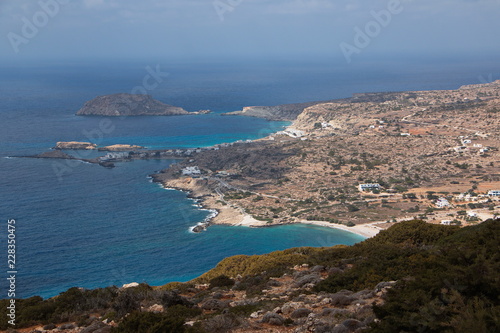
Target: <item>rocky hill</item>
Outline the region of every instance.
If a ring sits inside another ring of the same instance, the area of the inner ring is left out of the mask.
[[[274,106],[254,106],[244,107],[243,110],[226,113],[223,115],[238,115],[256,117],[274,121],[292,121],[307,108],[314,105],[327,102],[308,102],[304,103],[286,104]]]
[[[91,115],[96,116],[157,116],[180,115],[186,115],[190,113],[182,108],[166,104],[154,99],[149,95],[138,95],[122,93],[118,94],[114,94],[96,97],[92,100],[85,103],[83,107],[75,114],[85,116]]]
[[[263,255],[230,257],[223,260],[212,270],[192,281],[185,283],[171,283],[161,287],[152,287],[145,284],[131,283],[123,286],[92,290],[72,288],[56,297],[45,300],[38,297],[17,301],[17,332],[85,333],[184,332],[202,333],[233,332],[333,333],[442,332],[498,332],[500,311],[498,274],[499,268],[500,220],[490,220],[478,225],[464,228],[428,224],[422,221],[411,221],[398,224],[370,239],[352,246],[338,246],[327,248],[295,248]],[[0,329],[8,329],[4,314],[0,322]],[[0,305],[5,313],[8,300],[1,300]]]
[[[225,115],[238,115],[262,118],[274,121],[293,121],[306,110],[311,107],[318,105],[330,103],[364,103],[368,102],[377,103],[381,103],[397,99],[401,93],[393,92],[383,92],[381,93],[359,93],[355,94],[350,98],[300,103],[286,104],[271,106],[251,106],[245,107],[241,110],[222,114]]]

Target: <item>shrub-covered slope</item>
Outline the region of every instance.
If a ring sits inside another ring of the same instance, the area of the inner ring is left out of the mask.
[[[331,248],[298,248],[257,256],[237,256],[224,259],[212,270],[189,283],[172,283],[162,287],[154,288],[144,285],[127,289],[112,287],[94,290],[71,289],[57,297],[46,300],[36,297],[17,301],[17,327],[36,325],[52,325],[45,328],[58,326],[58,332],[245,332],[269,331],[280,327],[281,332],[500,332],[500,248],[500,220],[490,220],[475,226],[463,228],[428,224],[419,220],[400,223],[372,238],[352,246],[339,246]],[[6,315],[2,318],[0,329],[7,329]],[[6,310],[7,300],[2,300],[0,306]]]

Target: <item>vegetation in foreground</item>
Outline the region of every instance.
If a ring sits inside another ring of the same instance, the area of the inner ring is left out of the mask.
[[[124,289],[115,287],[92,290],[70,289],[56,297],[46,300],[36,297],[17,301],[17,329],[39,325],[49,328],[58,327],[58,332],[236,332],[267,331],[278,327],[285,332],[500,332],[500,238],[500,220],[490,220],[475,226],[462,228],[429,224],[416,220],[398,224],[370,239],[352,246],[338,246],[330,248],[298,248],[257,256],[237,256],[224,259],[212,270],[189,283],[174,283],[155,288],[142,284],[137,287]],[[0,329],[5,330],[9,328],[3,314]],[[8,300],[2,299],[0,306],[6,310]]]

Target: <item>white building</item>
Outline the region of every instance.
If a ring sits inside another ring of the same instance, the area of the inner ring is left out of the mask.
[[[435,205],[437,206],[435,207],[442,208],[449,207],[450,205],[449,201],[445,198],[441,197],[442,198],[437,199]]]
[[[98,158],[102,161],[103,160],[108,160],[121,159],[128,158],[130,154],[128,153],[130,152],[110,152],[105,155],[105,156]]]
[[[286,130],[278,132],[277,134],[282,135],[287,135],[293,138],[300,138],[304,136],[305,134],[303,131],[291,128],[287,128]]]
[[[380,184],[376,183],[368,183],[366,184],[359,184],[358,187],[359,191],[363,192],[364,191],[376,190],[380,190],[381,187]]]
[[[477,217],[477,213],[473,211],[468,211],[467,213],[468,217]]]
[[[500,197],[500,190],[491,190],[488,192],[488,196],[491,197]]]
[[[451,220],[442,220],[440,223],[440,224],[445,225],[451,225],[453,221]]]
[[[467,150],[467,147],[465,146],[459,146],[452,148],[456,151],[455,152],[459,153]]]
[[[480,153],[478,154],[483,154],[489,151],[490,150],[486,147],[484,148],[480,148],[478,152]]]
[[[182,175],[194,176],[202,174],[201,173],[201,171],[198,166],[194,166],[190,167],[186,167],[183,169],[182,170]]]

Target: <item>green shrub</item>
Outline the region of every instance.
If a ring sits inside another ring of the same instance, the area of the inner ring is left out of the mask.
[[[221,275],[219,276],[214,278],[209,281],[210,287],[210,288],[219,287],[231,287],[235,284],[234,280],[225,275]]]
[[[229,312],[238,316],[247,317],[252,313],[257,311],[261,309],[263,305],[257,304],[250,304],[246,305],[242,305],[231,307],[229,310]]]
[[[184,321],[179,319],[172,319],[166,314],[146,312],[133,312],[125,318],[122,321],[117,327],[112,329],[112,333],[165,333],[170,332],[181,333],[185,332]]]

